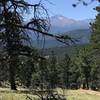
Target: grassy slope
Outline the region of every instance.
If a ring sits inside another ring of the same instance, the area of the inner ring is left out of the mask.
[[[32,100],[38,100],[36,98],[38,97],[34,96],[31,96],[33,95],[23,93],[11,92],[0,92],[0,100],[28,100],[30,99],[26,99],[28,95]]]
[[[11,91],[10,89],[6,88],[0,88],[0,100],[28,100],[30,99],[26,99],[28,95],[32,100],[36,100],[37,97],[32,95],[28,94],[28,91],[27,90],[23,90]]]
[[[88,93],[91,92],[87,90],[88,92],[80,90],[67,90],[64,92],[67,98],[67,100],[100,100],[100,95],[96,95],[95,91],[94,93]],[[0,89],[0,100],[26,100],[26,94],[27,93],[22,93],[18,91],[11,91],[7,89],[3,89],[3,91],[1,87]],[[34,96],[27,94],[29,96],[33,99],[31,100],[36,100],[36,96]],[[62,90],[60,89],[58,89],[59,93],[62,94]],[[98,93],[100,94],[99,91]],[[29,100],[28,98],[27,100]]]

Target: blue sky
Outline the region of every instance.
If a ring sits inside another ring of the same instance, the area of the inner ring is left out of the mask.
[[[72,7],[72,4],[77,2],[77,0],[43,0],[45,1],[44,4],[45,6],[48,10],[50,16],[58,15],[62,15],[66,17],[78,20],[86,19],[95,18],[95,17],[97,13],[95,10],[92,9],[95,8],[98,4],[98,2],[94,2],[91,4],[87,6],[83,6],[82,4],[79,5],[75,8]],[[31,2],[34,1],[40,1],[38,0],[30,0]],[[89,0],[85,0],[88,1],[89,3]],[[47,2],[48,1],[50,2]]]

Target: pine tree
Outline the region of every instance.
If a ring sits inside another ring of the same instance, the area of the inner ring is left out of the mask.
[[[57,59],[56,56],[52,50],[51,55],[49,59],[49,69],[48,67],[49,71],[49,79],[50,87],[52,88],[56,88],[59,83],[59,79],[58,72],[59,74],[58,69]]]
[[[66,88],[70,88],[70,77],[71,71],[70,73],[71,69],[70,71],[71,67],[71,60],[68,54],[65,54],[64,60],[61,62],[63,63],[61,67],[62,67],[62,75],[63,73],[62,78],[63,78],[62,81]]]
[[[93,78],[92,76],[93,80],[92,83],[92,87],[95,91],[96,88],[100,88],[100,84],[99,86],[100,82],[100,72],[99,74],[100,70],[100,65],[99,67],[100,63],[100,6],[99,6],[95,8],[97,9],[96,10],[98,13],[96,17],[95,22],[91,24],[91,30],[92,34],[91,39],[91,57],[94,58],[94,62],[93,66],[94,65],[92,70],[92,74]]]
[[[97,15],[94,23],[92,24],[91,25],[92,32],[91,41],[92,48],[93,52],[92,50],[93,54],[95,54],[95,55],[97,59],[95,59],[99,62],[97,63],[100,64],[100,6],[98,7],[96,7],[97,12],[98,10],[98,15]]]
[[[90,85],[91,73],[91,68],[92,68],[91,64],[91,60],[90,57],[91,59],[89,51],[90,49],[88,47],[84,47],[86,48],[82,48],[79,52],[78,59],[79,66],[78,64],[80,70],[81,76],[81,82],[83,86],[83,88],[89,89]]]

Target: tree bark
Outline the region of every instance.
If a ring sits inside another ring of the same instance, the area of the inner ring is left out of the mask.
[[[9,74],[11,75],[9,75],[11,87],[11,90],[17,90],[16,87],[15,80],[15,76],[13,72],[12,73],[11,68],[9,72],[11,72]]]
[[[15,62],[14,57],[11,57],[10,61],[11,63],[9,65],[9,81],[11,86],[11,90],[16,90],[15,75],[16,75],[16,67],[17,67]],[[16,62],[17,62],[17,61],[16,60]]]
[[[86,89],[86,84],[84,82],[83,85],[82,89]]]
[[[89,89],[89,85],[88,78],[86,80],[87,89]]]

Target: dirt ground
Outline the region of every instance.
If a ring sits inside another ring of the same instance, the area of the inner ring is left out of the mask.
[[[94,95],[100,96],[100,92],[91,90],[88,90],[80,89],[80,92],[83,93]]]

